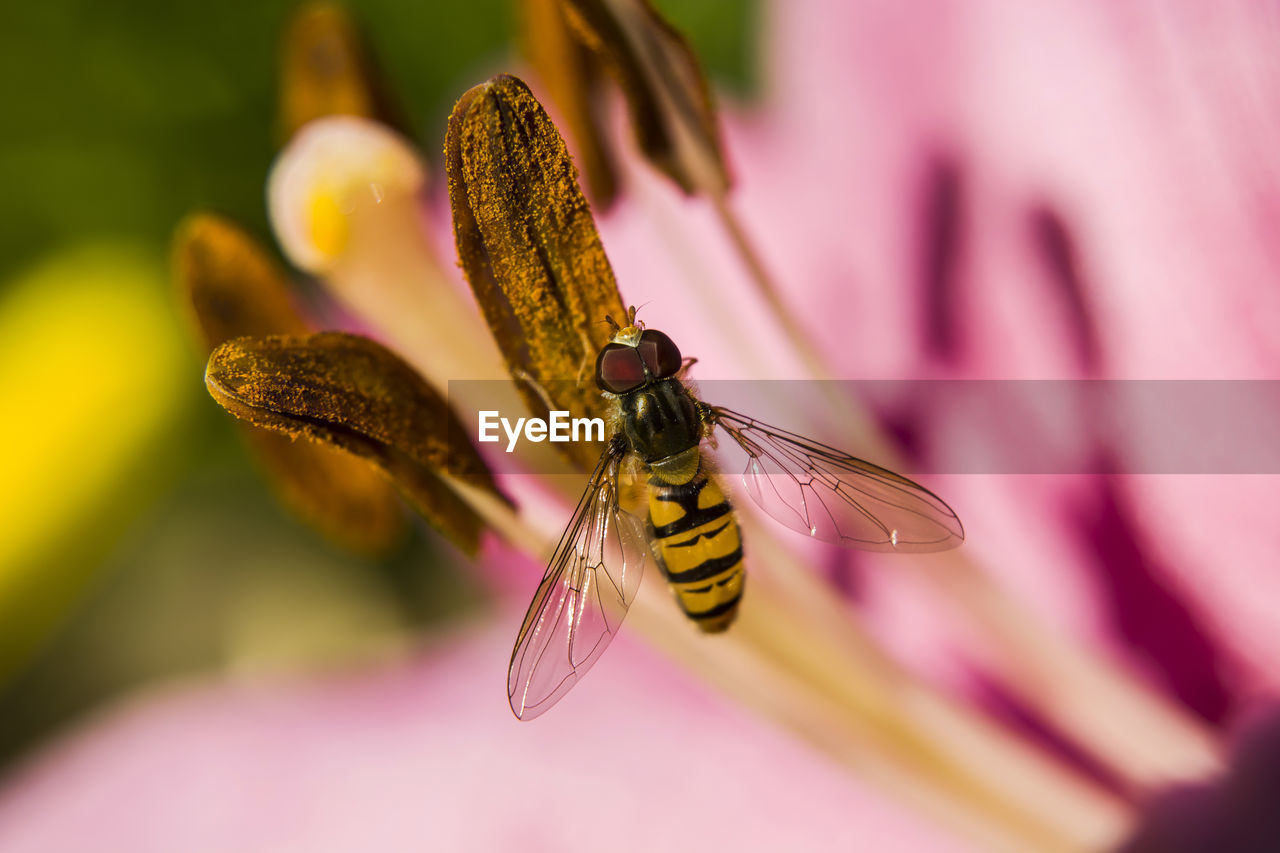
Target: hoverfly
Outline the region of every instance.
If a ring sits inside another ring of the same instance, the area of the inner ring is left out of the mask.
[[[650,550],[684,613],[705,633],[723,632],[734,619],[744,588],[743,549],[734,510],[709,470],[701,445],[719,428],[746,453],[745,487],[757,504],[775,520],[819,540],[872,551],[929,552],[953,548],[963,540],[963,527],[953,510],[936,495],[907,478],[814,441],[698,399],[682,379],[686,365],[676,344],[665,334],[638,323],[631,307],[624,328],[607,317],[616,334],[597,356],[595,383],[616,405],[613,432],[550,562],[521,626],[509,665],[508,688],[511,708],[521,721],[538,717],[563,697],[598,659],[616,633],[638,589],[646,552]],[[619,474],[625,461],[648,474],[648,518],[643,523],[619,504]]]

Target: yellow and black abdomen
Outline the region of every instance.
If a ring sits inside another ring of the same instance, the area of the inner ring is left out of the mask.
[[[731,506],[717,483],[700,469],[691,481],[683,484],[671,484],[655,476],[650,479],[649,506],[649,523],[658,564],[672,589],[682,610],[705,632],[713,633],[725,630],[735,618],[744,583],[743,558],[739,529]]]

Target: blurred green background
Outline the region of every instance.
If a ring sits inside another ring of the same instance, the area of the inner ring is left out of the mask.
[[[4,399],[0,552],[0,767],[38,745],[45,737],[111,697],[185,673],[349,663],[415,637],[434,625],[483,606],[483,591],[446,547],[421,530],[393,557],[372,562],[340,553],[276,504],[231,420],[203,391],[203,362],[180,317],[168,268],[168,244],[177,221],[197,208],[222,212],[264,238],[268,235],[262,188],[280,138],[276,113],[280,35],[295,3],[174,4],[152,0],[0,4],[0,92],[5,114],[0,142],[0,184],[5,188],[0,227],[0,399]],[[411,133],[429,157],[437,158],[450,106],[460,93],[489,74],[514,67],[515,16],[508,0],[471,0],[465,3],[370,0],[345,6],[362,27]],[[718,85],[743,95],[753,90],[756,4],[732,0],[662,0],[656,3],[693,41]]]

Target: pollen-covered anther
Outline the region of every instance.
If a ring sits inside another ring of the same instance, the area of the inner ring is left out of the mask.
[[[386,120],[390,118],[383,90],[357,26],[344,9],[325,0],[304,4],[294,11],[286,25],[280,47],[279,104],[279,122],[282,142],[313,120],[324,116],[349,115]]]
[[[571,381],[589,366],[610,338],[601,319],[626,315],[612,270],[564,142],[540,104],[520,79],[500,74],[463,94],[451,114],[445,149],[455,240],[461,265],[513,377],[531,411],[554,407],[601,418],[609,412],[604,400],[587,383]],[[599,449],[573,444],[561,446],[582,466],[594,466]]]
[[[204,374],[210,395],[232,414],[254,426],[339,449],[381,469],[422,516],[464,550],[475,552],[483,523],[467,495],[483,495],[491,502],[506,503],[489,471],[443,394],[435,390],[391,350],[369,339],[340,332],[323,332],[314,334],[235,338],[218,346],[211,354]]]
[[[560,0],[564,13],[578,39],[587,46],[615,79],[623,91],[642,152],[651,163],[678,184],[686,193],[722,197],[729,188],[730,178],[721,147],[720,131],[710,90],[697,59],[685,39],[660,16],[649,0]]]
[[[269,251],[233,222],[211,214],[201,213],[189,216],[175,234],[173,249],[175,276],[196,335],[206,352],[232,338],[278,334],[304,335],[310,328],[294,303],[287,275],[271,258]],[[387,554],[399,543],[406,528],[400,504],[388,480],[367,463],[347,453],[310,442],[296,442],[274,432],[245,424],[247,438],[283,501],[335,543],[361,554]]]

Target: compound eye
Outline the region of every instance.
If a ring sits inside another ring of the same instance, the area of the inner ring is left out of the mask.
[[[641,336],[637,349],[644,364],[655,378],[667,378],[675,375],[681,369],[682,357],[677,345],[665,334],[656,330],[645,330]]]
[[[640,355],[636,349],[625,344],[611,343],[603,348],[598,357],[596,369],[596,383],[601,389],[616,394],[622,394],[639,387],[645,383],[646,379]]]

